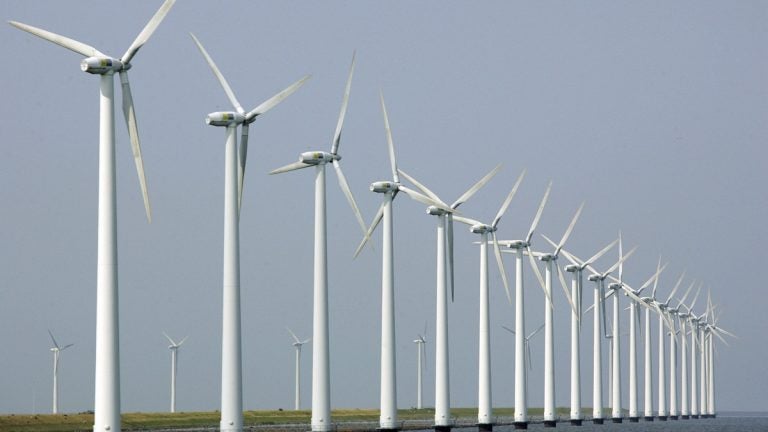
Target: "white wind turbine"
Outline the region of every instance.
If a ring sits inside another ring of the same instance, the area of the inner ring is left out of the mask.
[[[680,301],[677,308],[677,315],[679,320],[681,339],[681,419],[690,419],[691,408],[689,404],[688,369],[688,347],[687,336],[688,332],[687,327],[690,318],[688,306],[683,303],[688,293]],[[700,284],[694,297],[693,304],[697,299],[701,288]],[[693,351],[693,346],[691,343],[691,354]],[[686,311],[680,310],[685,307]]]
[[[498,241],[496,233],[498,224],[509,205],[525,175],[525,169],[520,175],[504,201],[492,222],[488,224],[454,214],[455,220],[468,224],[471,232],[480,235],[480,288],[479,311],[478,396],[478,427],[482,430],[492,430],[491,356],[490,341],[489,285],[488,280],[488,236],[490,232],[498,268],[505,288],[508,300],[512,304],[512,298],[509,288]]]
[[[530,345],[530,340],[544,328],[546,324],[542,324],[535,330],[528,335],[529,336],[524,337],[524,354],[527,359],[527,370],[533,370],[532,358],[531,354]],[[512,329],[505,326],[501,326],[506,330],[516,336],[516,332]],[[523,392],[528,393],[527,380],[526,385]]]
[[[69,344],[62,347],[59,346],[52,333],[49,329],[48,332],[54,345],[55,346],[49,349],[53,352],[53,392],[52,413],[56,415],[59,411],[59,404],[58,369],[60,353],[66,349],[74,345],[75,344]]]
[[[294,341],[292,345],[294,346],[295,350],[295,391],[294,410],[300,410],[300,362],[302,346],[307,343],[311,341],[311,337],[301,341],[295,334],[291,329],[286,327],[291,336]]]
[[[411,198],[428,205],[442,206],[441,204],[409,188],[403,186],[400,182],[391,130],[383,94],[379,94],[384,121],[392,177],[392,181],[378,181],[370,184],[370,191],[383,194],[384,199],[362,241],[355,252],[355,257],[359,254],[380,222],[384,220],[382,231],[383,240],[382,255],[382,306],[380,392],[380,430],[393,430],[398,428],[396,378],[396,359],[394,295],[394,254],[393,239],[394,225],[392,207],[395,197],[401,191]]]
[[[595,273],[589,276],[589,281],[595,282],[594,303],[590,309],[594,309],[593,326],[593,413],[592,419],[594,424],[603,424],[604,419],[603,414],[602,375],[602,338],[608,336],[603,332],[607,332],[607,326],[604,306],[605,294],[604,280],[614,271],[627,259],[636,251],[636,247],[622,257],[612,266],[607,271],[600,273],[591,265],[586,266]]]
[[[695,284],[693,280],[676,308],[668,307],[667,312],[672,323],[672,330],[670,340],[670,420],[678,420],[680,413],[677,402],[678,400],[677,381],[677,334],[681,331],[676,329],[675,322],[675,317],[678,317],[677,324],[682,326],[682,321],[678,318],[679,311],[679,307],[686,298]],[[685,350],[685,334],[683,333],[682,339],[683,351]],[[683,405],[687,412],[687,401]],[[685,354],[682,355],[683,362],[685,362]],[[683,373],[686,373],[684,365]]]
[[[660,309],[659,318],[659,331],[658,335],[659,339],[658,356],[659,369],[658,374],[658,419],[665,422],[668,418],[669,414],[666,396],[666,371],[665,362],[667,361],[665,349],[664,334],[664,328],[665,322],[670,329],[670,339],[672,346],[669,348],[674,349],[675,330],[669,322],[666,314],[666,310],[670,301],[679,287],[685,275],[683,271],[666,301],[662,303],[657,300],[652,301]],[[651,296],[655,300],[656,298],[655,288]]]
[[[708,313],[706,316],[704,332],[707,336],[705,337],[706,343],[707,369],[706,373],[707,383],[707,418],[716,418],[715,390],[714,365],[714,342],[713,335],[718,337],[721,341],[727,345],[727,343],[723,337],[724,334],[736,339],[737,336],[721,327],[717,325],[718,318],[714,313],[714,307],[712,304],[709,290],[708,293]],[[711,324],[709,321],[711,314]]]
[[[552,185],[550,180],[530,228],[524,240],[499,241],[500,244],[515,250],[516,260],[515,301],[515,409],[514,427],[519,428],[527,428],[528,420],[528,410],[527,393],[525,389],[527,385],[527,371],[525,367],[524,337],[525,333],[523,261],[523,255],[527,251],[530,263],[537,273],[537,277],[541,280],[531,247],[533,235],[537,226],[547,201]]]
[[[344,118],[347,109],[355,62],[353,55],[336,129],[332,140],[330,153],[322,151],[312,151],[301,153],[299,161],[273,170],[269,174],[277,174],[315,166],[314,257],[313,296],[313,335],[312,410],[311,427],[314,432],[328,431],[332,429],[330,397],[330,367],[328,319],[327,233],[326,210],[326,166],[329,162],[336,171],[339,184],[350,205],[363,232],[366,233],[366,227],[339,163],[341,157],[338,152]]]
[[[427,196],[437,204],[430,205],[427,209],[427,214],[437,216],[438,220],[437,229],[436,296],[436,319],[435,342],[436,347],[435,362],[435,423],[434,428],[439,432],[450,430],[452,426],[452,419],[450,413],[450,392],[448,330],[448,286],[450,286],[451,299],[453,299],[454,288],[453,265],[453,214],[458,207],[465,202],[490,180],[502,168],[499,164],[449,206],[445,203],[433,192],[403,171],[397,171]]]
[[[114,128],[114,74],[119,73],[122,91],[122,105],[138,175],[147,217],[151,222],[151,214],[133,102],[127,72],[132,66],[131,61],[140,48],[145,44],[173,5],[176,0],[166,0],[126,51],[119,59],[108,56],[91,46],[54,33],[14,21],[9,22],[15,27],[87,57],[79,64],[82,71],[100,76],[99,165],[97,264],[96,337],[94,431],[109,430],[113,432],[119,432],[121,428],[120,413],[120,399],[117,258],[117,227]]]
[[[575,307],[571,314],[571,394],[570,421],[572,425],[581,425],[583,420],[581,398],[580,353],[580,336],[581,324],[583,271],[587,266],[595,261],[610,250],[619,240],[616,239],[585,262],[563,249],[561,253],[572,263],[564,267],[567,272],[573,273],[573,277],[571,287],[571,297],[574,303]],[[550,244],[555,245],[550,239]]]
[[[660,274],[667,265],[657,267],[656,273],[649,278],[639,289],[634,289],[619,278],[609,277],[617,282],[624,291],[626,295],[631,297],[630,307],[629,305],[630,315],[629,348],[629,418],[630,422],[639,422],[638,400],[637,365],[637,329],[640,317],[637,308],[639,304],[646,308],[646,326],[648,326],[652,306],[648,304],[647,298],[640,298],[639,295],[652,283],[656,282]],[[646,389],[647,395],[650,395],[650,339],[646,338]],[[646,408],[651,407],[651,402],[646,402]],[[647,327],[646,332],[646,337],[650,333]],[[610,284],[613,289],[615,284]],[[652,419],[652,410],[650,416]]]
[[[696,349],[699,343],[697,332],[698,319],[692,312],[701,291],[703,283],[700,283],[696,293],[690,305],[681,304],[681,307],[685,308],[685,312],[678,315],[683,321],[682,328],[686,322],[690,325],[691,330],[688,332],[691,334],[690,343],[690,395],[689,418],[698,418],[699,414],[697,384],[696,376],[697,374],[697,364]],[[688,398],[686,393],[688,375],[686,370],[682,375],[683,380],[681,384],[684,392],[683,403],[684,408]],[[685,364],[685,350],[683,353],[683,364]],[[686,331],[682,331],[684,339],[687,335]],[[686,418],[684,410],[682,418]]]
[[[189,336],[185,336],[181,341],[177,343],[169,336],[164,332],[162,333],[170,343],[167,349],[171,350],[171,387],[170,391],[171,393],[170,412],[175,414],[176,410],[176,384],[177,370],[178,350],[181,345],[185,342],[188,337]]]
[[[247,153],[248,130],[250,123],[254,122],[258,116],[267,112],[299,88],[310,77],[305,77],[278,93],[249,112],[245,112],[225,78],[203,46],[195,36],[191,35],[194,41],[225,92],[235,111],[231,112],[216,112],[206,115],[206,124],[213,126],[226,127],[225,163],[223,276],[221,408],[220,430],[225,431],[239,431],[243,428],[241,319],[240,300],[239,215]],[[236,133],[238,126],[242,126],[242,141],[238,150]]]
[[[425,344],[427,343],[426,338],[426,322],[425,325],[424,334],[418,334],[416,339],[413,341],[417,347],[417,398],[416,409],[423,409],[423,369],[426,365],[426,349]]]
[[[545,302],[545,324],[544,335],[545,339],[544,384],[544,425],[554,427],[556,423],[555,390],[554,355],[554,336],[552,290],[553,263],[557,260],[579,217],[584,205],[583,202],[577,210],[559,243],[555,246],[555,250],[551,253],[538,254],[540,260],[545,263],[545,276],[542,280],[538,267],[533,263],[536,276],[546,295]],[[573,311],[577,311],[569,292],[561,270],[559,266],[554,265],[558,278]]]

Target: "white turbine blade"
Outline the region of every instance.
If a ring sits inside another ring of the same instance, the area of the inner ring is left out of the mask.
[[[527,354],[529,367],[529,370],[533,370],[531,353],[530,346],[530,345],[526,339],[525,348]]]
[[[367,229],[366,234],[357,248],[354,254],[355,259],[362,250],[365,245],[370,239],[371,235],[378,225],[383,218],[383,214],[385,203],[382,203],[379,208],[369,228]]]
[[[387,142],[391,168],[393,181],[399,184],[399,176],[397,167],[394,147],[390,124],[388,118],[388,116],[382,92],[380,92],[380,100],[385,128]],[[420,184],[408,176],[404,174],[405,177],[420,189],[421,189]],[[436,201],[440,201],[435,194],[433,197]],[[428,189],[424,188],[425,192]]]
[[[581,265],[584,263],[580,261],[579,258],[570,253],[566,250],[561,248],[561,252],[572,265],[578,266],[581,270],[585,267]],[[551,239],[545,238],[554,246],[552,247],[556,247],[556,245]]]
[[[658,281],[658,277],[654,280],[653,285],[651,297],[655,299],[656,298],[656,294]],[[659,256],[659,259],[657,265],[657,272],[660,272],[661,266],[661,256]],[[666,268],[666,263],[665,266]]]
[[[290,328],[286,327],[286,329],[290,334],[296,343],[301,343],[300,340]]]
[[[661,274],[667,266],[668,263],[665,263],[662,267],[658,268],[655,274],[653,275],[639,288],[638,293],[650,285],[651,283],[655,283]]]
[[[503,165],[499,164],[494,168],[456,200],[451,206],[452,209],[456,209],[470,198],[481,188],[493,177],[498,173],[502,166]]]
[[[572,298],[561,270],[555,261],[554,266],[559,280],[568,301],[575,315],[578,317],[579,315],[578,309],[575,304]]]
[[[528,335],[526,339],[530,340],[532,338],[542,330],[545,326],[545,324],[542,324],[534,331]]]
[[[470,226],[477,225],[482,225],[482,222],[466,217],[457,215],[454,215],[453,219],[460,222]]]
[[[607,323],[606,312],[605,297],[606,299],[605,291],[604,280],[600,280],[599,285],[600,294],[599,297],[599,301],[601,304],[601,309],[603,324],[603,330],[607,335],[607,330],[608,328]]]
[[[526,238],[526,243],[530,243],[534,232],[538,224],[544,208],[548,199],[551,190],[552,184],[551,179],[546,189],[542,200],[538,208],[537,212],[530,228],[528,234]]]
[[[163,331],[162,333],[171,344],[171,345],[175,346],[176,344],[173,340],[167,333]]]
[[[686,271],[683,271],[683,272],[679,278],[669,296],[665,302],[665,304],[668,304],[669,302],[673,297],[679,288],[686,274]]]
[[[121,61],[125,63],[130,63],[131,60],[139,50],[148,40],[165,17],[175,2],[175,0],[166,0],[150,20],[121,58]]]
[[[309,164],[299,161],[284,166],[276,169],[270,172],[269,175],[277,174],[305,168],[315,165]]]
[[[607,270],[604,274],[608,274],[613,272],[618,267],[636,251],[637,247],[638,246],[635,246],[625,255],[620,258],[614,265]]]
[[[122,106],[131,144],[131,148],[136,167],[146,214],[148,221],[151,222],[151,210],[143,162],[136,118],[134,108],[133,100],[127,71],[122,71],[119,73],[122,90]]]
[[[622,284],[622,288],[627,295],[636,303],[640,304],[645,307],[650,309],[650,306],[649,306],[629,288],[623,285]]]
[[[439,208],[448,212],[452,212],[452,209],[443,203],[434,200],[414,190],[404,186],[398,186],[398,190],[404,193],[408,196],[413,199],[429,206],[434,206]]]
[[[726,330],[721,327],[717,326],[715,326],[715,327],[717,331],[734,338],[737,338],[738,340],[738,336]]]
[[[367,227],[364,221],[361,213],[357,205],[347,181],[340,166],[338,159],[334,159],[332,164],[336,171],[339,184],[349,204],[353,211],[364,236],[368,236]]]
[[[191,37],[206,60],[209,66],[223,88],[230,102],[239,114],[244,114],[245,112],[227,81],[213,60],[200,42],[194,34],[190,33]]]
[[[106,56],[95,48],[86,44],[80,42],[67,37],[63,36],[35,27],[15,21],[9,21],[10,24],[19,29],[27,32],[53,43],[87,57]]]
[[[509,286],[505,269],[503,261],[499,244],[497,238],[495,230],[492,234],[494,252],[499,270],[503,283],[508,300],[511,305],[513,302],[511,292]]]
[[[425,195],[431,198],[435,202],[439,203],[444,207],[439,207],[450,210],[450,207],[441,200],[435,193],[430,190],[425,186],[414,178],[402,170],[398,168],[397,172],[404,177],[410,182]]]
[[[619,240],[619,255],[620,261],[618,269],[619,279],[619,283],[622,283],[623,279],[623,262],[621,259],[623,256],[623,250],[622,235],[620,230],[619,232],[618,238]]]
[[[562,248],[565,244],[571,234],[576,223],[582,211],[585,204],[586,203],[582,202],[571,221],[566,231],[556,249],[554,255],[558,256]]]
[[[446,242],[448,250],[446,256],[447,260],[448,280],[450,286],[451,298],[452,303],[454,300],[454,292],[455,288],[454,284],[455,280],[454,273],[454,248],[453,217],[452,213],[448,213],[446,216]]]
[[[177,347],[182,345],[188,338],[190,336],[185,336],[177,345]]]
[[[689,313],[692,309],[693,309],[696,303],[702,288],[703,283],[704,282],[700,283],[696,293],[692,302],[690,306],[688,306]]]
[[[49,335],[54,345],[58,350],[59,348],[59,346],[52,333],[49,329],[48,331]]]
[[[245,169],[246,168],[249,132],[249,123],[242,124],[242,132],[238,155],[238,215],[242,204],[243,189]]]
[[[506,326],[502,325],[502,328],[513,334],[515,334],[515,331],[512,329]]]
[[[683,304],[696,283],[695,279],[694,281],[691,282],[691,283],[685,292],[683,296],[680,300],[678,306]]]
[[[506,211],[517,191],[527,171],[524,169],[516,181],[499,210],[492,223],[491,224],[492,227],[496,228],[501,218]]]
[[[536,259],[534,258],[534,254],[530,249],[530,247],[527,247],[529,253],[528,254],[530,264],[532,267],[542,289],[546,296],[549,301],[549,304],[553,306],[552,298],[549,292],[547,292],[545,283],[537,264]]]
[[[343,124],[347,109],[351,88],[352,79],[355,66],[355,52],[353,51],[352,59],[343,97],[338,120],[332,143],[331,154],[337,154],[341,136]]]
[[[543,234],[541,234],[542,238],[544,238],[553,248],[557,248],[558,246],[555,242],[550,239],[550,238]]]
[[[265,101],[245,115],[245,121],[249,123],[257,116],[265,113],[276,106],[285,99],[301,87],[311,76],[307,75]]]
[[[311,338],[308,338],[302,341],[301,342],[302,345],[310,342],[311,340]]]
[[[584,261],[584,265],[593,263],[595,261],[601,257],[611,249],[618,242],[618,238],[609,244],[593,256],[589,258],[585,263]]]
[[[75,344],[73,342],[72,344],[68,344],[61,348],[60,351],[63,351],[70,347],[71,347]]]

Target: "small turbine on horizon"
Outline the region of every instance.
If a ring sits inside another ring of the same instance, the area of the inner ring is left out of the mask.
[[[176,410],[176,384],[177,370],[178,348],[187,340],[188,336],[185,336],[181,341],[177,343],[169,336],[164,332],[162,333],[171,345],[168,346],[168,349],[171,350],[171,386],[170,393],[171,397],[170,406],[170,412],[175,414]]]
[[[290,334],[294,341],[291,345],[295,347],[295,393],[294,410],[300,410],[300,366],[301,350],[303,345],[311,341],[311,337],[301,341],[290,328],[286,327],[286,329]]]
[[[50,330],[47,330],[54,345],[50,350],[53,354],[53,391],[52,414],[58,414],[59,410],[59,398],[58,375],[58,369],[60,353],[75,344],[68,344],[62,347],[59,346],[52,333]]]

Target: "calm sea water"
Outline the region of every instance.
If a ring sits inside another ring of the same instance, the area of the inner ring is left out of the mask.
[[[720,415],[715,419],[682,420],[661,422],[661,421],[632,423],[626,422],[619,424],[615,424],[608,422],[602,425],[595,425],[590,422],[584,422],[583,426],[573,426],[566,422],[558,424],[556,428],[546,428],[541,424],[530,424],[527,430],[542,431],[553,431],[594,432],[598,431],[605,432],[663,431],[688,432],[768,432],[768,416],[757,416],[745,414],[732,416]],[[506,432],[511,432],[515,430],[512,426],[496,426],[493,431]],[[477,431],[477,428],[457,428],[453,431],[460,432]]]

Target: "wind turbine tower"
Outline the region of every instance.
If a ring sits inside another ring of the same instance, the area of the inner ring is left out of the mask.
[[[53,395],[52,402],[53,400],[52,413],[57,415],[59,411],[59,395],[58,376],[58,372],[59,360],[61,352],[75,344],[69,344],[62,347],[59,346],[52,333],[49,329],[48,332],[54,345],[50,350],[53,354]]]
[[[186,340],[187,336],[184,337],[181,341],[177,343],[169,336],[164,332],[163,334],[170,343],[168,347],[171,352],[171,387],[170,391],[171,393],[170,412],[175,414],[176,410],[176,393],[178,349]]]
[[[300,410],[301,403],[300,400],[300,363],[302,346],[307,343],[312,339],[310,338],[301,341],[295,334],[291,329],[286,327],[291,336],[294,341],[292,345],[294,346],[295,350],[295,391],[294,410]]]

